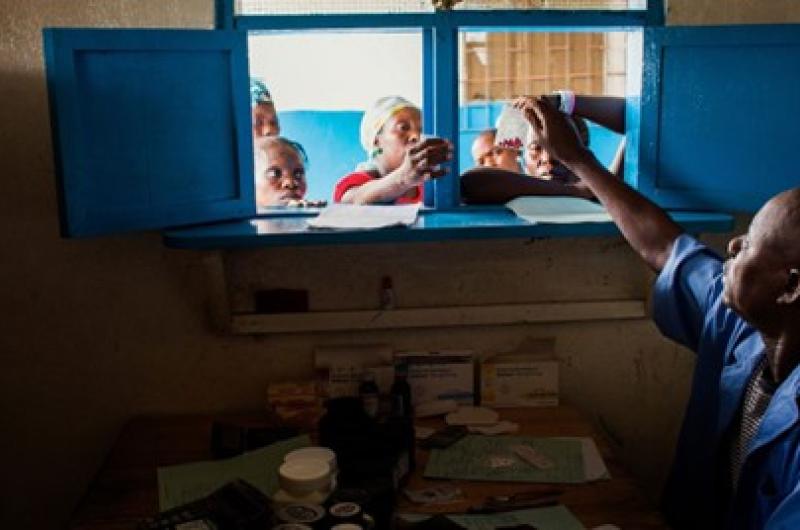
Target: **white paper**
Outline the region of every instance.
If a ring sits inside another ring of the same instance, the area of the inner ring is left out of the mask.
[[[603,206],[585,199],[570,197],[553,197],[532,196],[528,197],[519,197],[507,203],[506,207],[510,209],[519,217],[533,224],[542,223],[576,223],[599,222],[611,222],[611,217]]]
[[[576,439],[581,441],[583,457],[585,476],[586,481],[606,480],[611,478],[610,474],[594,441],[591,437],[558,437],[561,439]]]
[[[308,226],[315,228],[344,229],[376,229],[395,226],[408,226],[416,222],[420,204],[402,205],[356,205],[336,203],[327,207],[315,218],[308,220]]]

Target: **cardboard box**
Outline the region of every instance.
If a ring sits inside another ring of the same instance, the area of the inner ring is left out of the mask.
[[[557,360],[526,359],[519,356],[505,357],[501,355],[489,358],[481,363],[480,377],[481,383],[481,405],[492,407],[547,406],[555,406],[559,404],[558,365]]]
[[[412,403],[416,405],[429,401],[451,399],[461,404],[472,405],[475,401],[475,384],[474,361],[473,353],[469,351],[445,351],[435,352],[427,351],[425,352],[401,352],[396,355],[396,362],[405,362],[408,366],[408,381],[412,391]]]

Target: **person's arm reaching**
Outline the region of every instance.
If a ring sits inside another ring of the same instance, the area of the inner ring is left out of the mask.
[[[682,229],[658,206],[620,180],[611,175],[596,159],[590,151],[579,144],[577,137],[560,112],[542,97],[527,103],[523,108],[535,131],[538,142],[578,176],[592,191],[597,198],[605,207],[630,245],[634,248],[653,270],[660,271],[668,259],[674,241],[682,233]]]
[[[625,134],[625,98],[606,96],[594,96],[576,95],[575,100],[575,105],[572,114],[588,119],[619,134]]]
[[[391,202],[426,180],[440,177],[447,172],[447,168],[439,168],[438,165],[452,159],[452,145],[446,140],[439,138],[430,138],[409,147],[401,165],[384,177],[370,181],[348,190],[342,195],[341,202],[345,203],[364,204]]]
[[[581,183],[569,184],[535,178],[530,176],[501,169],[486,167],[478,167],[465,172],[461,177],[461,196],[467,204],[502,204],[521,196],[569,196],[589,199],[594,197],[589,188]]]

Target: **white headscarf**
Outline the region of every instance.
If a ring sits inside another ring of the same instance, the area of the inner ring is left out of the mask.
[[[370,159],[374,148],[374,142],[380,130],[391,117],[401,109],[408,108],[419,110],[417,106],[404,98],[399,96],[388,96],[379,99],[369,108],[365,112],[362,118],[360,128],[360,142]]]

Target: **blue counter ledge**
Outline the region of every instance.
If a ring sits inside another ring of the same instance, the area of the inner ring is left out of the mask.
[[[166,245],[171,248],[201,250],[287,246],[400,242],[418,242],[452,240],[499,238],[537,238],[599,236],[618,235],[619,231],[613,223],[532,224],[518,217],[503,206],[465,207],[448,211],[422,210],[413,226],[374,230],[328,230],[308,228],[307,221],[317,215],[319,210],[281,210],[264,213],[250,219],[166,231],[163,236]],[[669,213],[688,233],[728,232],[734,225],[733,215],[713,212],[692,212],[677,211]]]

